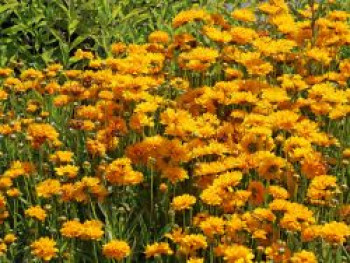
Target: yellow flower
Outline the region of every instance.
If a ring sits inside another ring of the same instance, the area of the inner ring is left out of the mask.
[[[65,237],[71,238],[75,238],[80,236],[83,230],[83,224],[80,223],[80,222],[73,220],[71,221],[69,221],[65,222],[60,230],[61,234]]]
[[[206,69],[212,64],[210,63],[214,63],[219,55],[219,53],[217,50],[210,48],[202,47],[198,47],[196,48],[189,50],[191,51],[181,53],[178,58],[179,66],[185,69],[188,69],[201,71]]]
[[[267,190],[269,194],[271,194],[274,199],[287,199],[289,198],[289,194],[287,190],[285,188],[278,186],[273,185],[269,186]]]
[[[292,256],[291,261],[293,263],[316,263],[318,262],[316,257],[314,253],[313,252],[305,251],[307,250],[303,250],[301,251],[296,253]]]
[[[27,129],[28,135],[28,139],[32,142],[32,146],[35,148],[39,148],[42,144],[48,141],[52,143],[58,142],[58,138],[59,134],[55,129],[54,127],[53,127],[49,124],[33,123],[28,126],[28,131]]]
[[[206,11],[199,9],[200,10],[193,9],[191,10],[182,11],[179,13],[173,18],[172,25],[175,28],[179,27],[187,23],[194,21],[202,21],[206,22],[210,21],[211,17],[210,16]]]
[[[308,188],[307,195],[307,196],[310,200],[311,203],[316,204],[329,204],[336,193],[337,188],[337,184],[336,183],[337,179],[335,176],[321,175],[320,175],[313,178]]]
[[[244,27],[234,27],[232,28],[231,28],[230,32],[232,39],[232,41],[238,44],[242,44],[242,45],[253,42],[258,36],[258,34],[253,29]]]
[[[86,220],[82,225],[81,233],[80,234],[80,238],[84,239],[85,240],[97,240],[101,239],[104,233],[103,229],[102,231],[103,224],[101,221],[97,220]]]
[[[42,237],[32,243],[30,247],[31,247],[32,253],[33,254],[37,257],[45,261],[49,261],[54,257],[55,257],[58,250],[56,247],[56,242],[48,237]]]
[[[0,256],[4,255],[7,251],[7,246],[4,242],[0,242]]]
[[[59,181],[54,179],[48,179],[40,183],[36,186],[36,192],[38,196],[38,197],[49,198],[54,195],[59,194],[59,193],[61,189],[61,185]]]
[[[46,211],[39,206],[33,206],[25,210],[25,215],[36,219],[43,222],[46,218],[47,216]]]
[[[343,158],[348,159],[350,159],[350,148],[347,148],[343,150]]]
[[[79,167],[72,165],[64,165],[66,166],[62,166],[54,168],[57,175],[60,176],[67,176],[69,178],[75,178],[77,175],[79,171]]]
[[[183,237],[181,239],[179,243],[180,243],[180,250],[182,253],[187,255],[188,254],[194,253],[196,250],[203,249],[207,248],[207,242],[205,236],[198,234],[189,234],[191,235],[186,235]]]
[[[130,248],[128,244],[124,241],[120,240],[113,240],[103,245],[103,252],[102,250],[103,255],[109,258],[117,260],[121,260],[124,258],[128,257],[130,254]]]
[[[119,54],[125,51],[126,47],[127,46],[123,43],[120,42],[116,43],[115,43],[111,45],[111,50],[113,54]]]
[[[247,9],[237,9],[231,13],[231,16],[237,20],[239,20],[245,22],[255,22],[256,20],[255,14],[251,11]]]
[[[198,258],[193,257],[189,258],[186,262],[187,263],[204,263],[204,258]]]
[[[196,198],[195,197],[188,194],[183,194],[185,195],[178,196],[174,198],[171,204],[172,208],[177,211],[179,211],[191,208],[196,202]]]
[[[244,262],[245,263],[252,263],[254,258],[254,255],[251,250],[244,246],[240,245],[231,245],[233,246],[228,246],[224,251],[224,258],[225,262],[232,263]]]
[[[208,36],[211,40],[222,43],[226,43],[230,42],[232,38],[229,32],[225,31],[222,31],[214,27],[206,26],[204,26],[203,29],[204,34]]]
[[[0,102],[2,100],[6,100],[8,96],[8,93],[3,90],[0,90]]]
[[[14,243],[17,239],[17,237],[13,234],[9,233],[11,234],[6,234],[4,238],[4,242],[7,244],[9,244]]]
[[[94,58],[94,56],[91,52],[87,51],[83,51],[82,49],[79,49],[75,52],[74,57],[77,59],[88,59],[90,60]]]
[[[115,160],[110,164],[109,164],[106,170],[106,178],[109,183],[116,185],[134,185],[138,184],[143,181],[143,176],[142,172],[134,171],[131,165],[131,160],[128,158],[120,158]]]
[[[224,234],[224,228],[225,222],[222,218],[213,216],[208,217],[208,218],[201,222],[199,226],[205,235],[209,237],[213,237],[215,235],[220,235]]]
[[[310,58],[319,62],[325,65],[329,65],[332,59],[331,58],[328,51],[325,49],[323,49],[315,47],[307,51],[306,55]]]
[[[0,77],[8,77],[13,71],[12,69],[8,68],[0,68]]]
[[[168,243],[164,242],[159,243],[157,242],[146,246],[145,255],[146,253],[146,258],[154,257],[158,257],[161,255],[172,255],[173,253]]]
[[[320,236],[328,242],[331,243],[341,244],[345,242],[346,240],[350,235],[350,227],[344,223],[340,222],[333,221],[331,222],[326,224],[321,227],[319,232]]]
[[[72,161],[73,153],[74,152],[68,151],[56,151],[54,154],[50,155],[50,160],[54,162],[68,163]]]
[[[167,32],[161,31],[154,31],[149,35],[148,40],[151,43],[163,43],[165,44],[169,42],[170,40],[169,34]]]

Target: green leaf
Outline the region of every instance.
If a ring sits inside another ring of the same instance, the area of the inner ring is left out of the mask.
[[[73,36],[71,35],[76,31],[77,27],[78,26],[80,21],[77,19],[75,19],[69,23],[68,32],[69,30],[69,36]]]
[[[87,35],[81,35],[76,38],[71,44],[70,46],[70,50],[76,49],[75,48],[89,37],[90,37],[90,34],[85,34]]]
[[[2,5],[0,7],[0,14],[10,9],[14,9],[18,4],[19,3],[10,3],[12,4],[8,4]]]

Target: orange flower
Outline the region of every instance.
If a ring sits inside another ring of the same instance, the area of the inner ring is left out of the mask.
[[[261,182],[257,181],[251,181],[248,186],[248,189],[246,189],[252,193],[249,200],[253,204],[257,206],[263,203],[264,202],[265,188],[263,184]]]
[[[103,250],[102,250],[104,257],[105,255],[108,259],[109,258],[117,260],[121,260],[129,256],[131,251],[129,246],[125,241],[119,240],[113,240],[103,245]]]

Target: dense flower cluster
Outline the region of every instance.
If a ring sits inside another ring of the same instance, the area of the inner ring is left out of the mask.
[[[349,262],[350,220],[350,162],[350,88],[350,58],[346,57],[350,42],[349,13],[338,10],[329,0],[327,4],[310,3],[301,9],[292,9],[284,0],[268,0],[250,8],[236,9],[228,16],[196,8],[181,12],[173,18],[173,32],[157,31],[151,33],[146,44],[113,43],[110,56],[104,59],[88,51],[78,50],[72,58],[72,69],[63,69],[61,65],[51,64],[45,70],[0,68],[0,225],[0,256],[13,261],[34,257],[44,261],[67,258],[69,262],[101,262],[126,259],[130,262],[227,262],[231,263],[274,262],[310,263],[319,262]]]

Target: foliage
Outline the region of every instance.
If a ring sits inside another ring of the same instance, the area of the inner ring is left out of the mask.
[[[95,51],[102,56],[106,56],[110,45],[116,41],[131,42],[138,43],[144,41],[146,36],[155,29],[169,29],[168,23],[175,14],[181,10],[187,8],[195,2],[190,0],[182,1],[171,0],[167,1],[147,0],[56,0],[49,1],[44,0],[2,0],[0,11],[0,66],[10,62],[21,65],[23,63],[36,67],[42,67],[53,61],[58,61],[68,68],[69,64],[69,58],[78,47]],[[205,5],[209,7],[213,5],[205,1],[198,1],[198,5]]]

